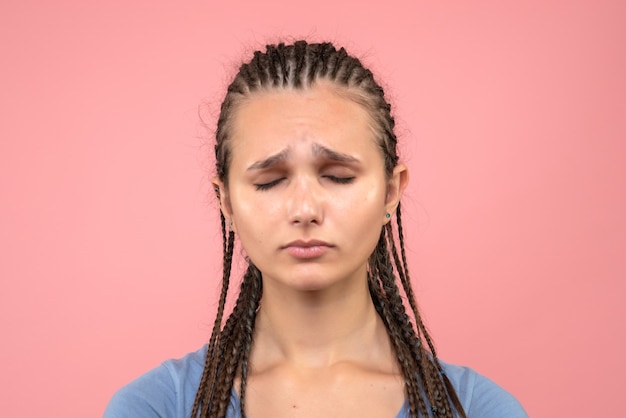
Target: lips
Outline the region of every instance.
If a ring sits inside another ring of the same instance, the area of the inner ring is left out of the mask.
[[[301,259],[311,259],[319,257],[326,253],[329,249],[333,247],[331,244],[318,240],[310,240],[308,241],[300,240],[291,242],[283,247],[287,253],[296,258]]]

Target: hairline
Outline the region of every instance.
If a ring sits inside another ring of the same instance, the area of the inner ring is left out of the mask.
[[[385,161],[384,142],[381,130],[377,122],[374,109],[372,103],[373,99],[363,91],[363,89],[357,86],[348,86],[327,77],[319,77],[307,83],[296,86],[291,84],[283,85],[262,85],[253,90],[248,88],[245,93],[233,93],[233,107],[229,118],[225,125],[227,137],[224,146],[228,147],[232,157],[232,149],[227,142],[232,141],[232,131],[233,121],[237,116],[239,108],[243,102],[250,99],[267,93],[295,91],[305,91],[313,89],[317,87],[325,87],[329,88],[331,92],[342,98],[349,100],[361,106],[366,112],[368,116],[368,125],[374,136],[374,140],[380,149],[381,157]],[[225,187],[228,187],[228,173],[231,161],[227,161],[226,171],[223,179]],[[385,176],[389,177],[390,173],[385,169]]]

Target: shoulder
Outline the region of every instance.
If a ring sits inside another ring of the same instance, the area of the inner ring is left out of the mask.
[[[485,418],[498,418],[502,417],[513,418],[526,418],[528,416],[519,402],[513,395],[488,378],[467,367],[440,362],[446,374],[456,391],[460,401],[464,408],[468,418],[476,417]]]
[[[140,418],[167,417],[189,417],[204,366],[206,351],[206,345],[199,350],[191,353],[179,359],[168,360],[124,386],[114,394],[107,407],[104,414],[104,418],[115,418],[136,417]]]

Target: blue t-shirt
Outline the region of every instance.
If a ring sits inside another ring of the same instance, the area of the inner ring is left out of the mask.
[[[202,374],[207,346],[205,345],[200,350],[188,354],[181,359],[169,360],[123,387],[115,393],[104,414],[104,418],[189,418]],[[518,401],[510,394],[492,381],[469,368],[440,362],[455,389],[468,418],[527,418],[528,416]],[[233,389],[226,418],[240,418],[240,404],[236,393]],[[407,400],[395,418],[410,418],[408,400]]]

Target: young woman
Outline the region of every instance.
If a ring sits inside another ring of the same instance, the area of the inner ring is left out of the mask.
[[[110,402],[104,417],[238,417],[263,418],[294,417],[526,417],[524,410],[510,394],[470,369],[440,362],[419,313],[410,283],[403,243],[400,200],[408,181],[408,170],[398,159],[393,118],[382,88],[360,61],[329,43],[311,44],[301,41],[288,45],[271,45],[241,66],[224,99],[217,126],[215,151],[217,174],[213,181],[220,204],[224,247],[223,285],[212,335],[207,346],[179,360],[170,360],[121,389]],[[225,302],[229,286],[235,236],[239,240],[250,264],[243,278],[236,305],[222,328]],[[404,309],[403,294],[410,304],[410,315]]]

